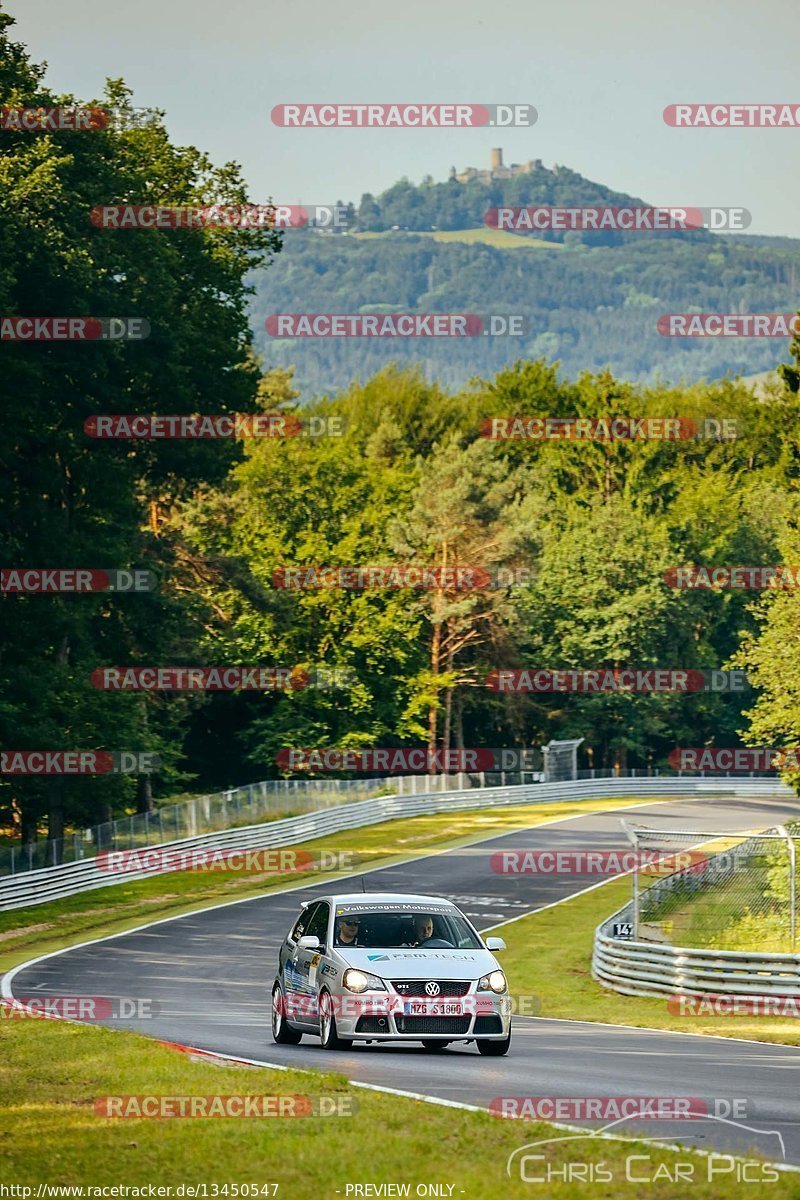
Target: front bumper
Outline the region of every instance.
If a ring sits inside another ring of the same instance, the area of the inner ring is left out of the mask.
[[[337,1030],[340,1036],[352,1039],[417,1041],[421,1039],[462,1040],[479,1038],[502,1040],[508,1037],[511,1021],[511,999],[508,994],[470,993],[462,997],[429,1002],[392,993],[373,993],[333,996]]]

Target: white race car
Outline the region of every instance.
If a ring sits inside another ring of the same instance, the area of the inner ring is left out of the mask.
[[[319,1036],[325,1049],[349,1047],[353,1041],[421,1041],[426,1050],[437,1051],[453,1041],[476,1042],[482,1055],[504,1055],[510,1047],[511,1002],[506,979],[492,952],[506,949],[503,939],[491,936],[484,941],[458,907],[442,898],[387,893],[356,893],[324,896],[305,903],[280,949],[278,972],[272,990],[272,1027],[275,1043],[298,1044],[304,1033]]]

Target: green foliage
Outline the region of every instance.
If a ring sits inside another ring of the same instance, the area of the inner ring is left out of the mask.
[[[230,412],[250,408],[259,381],[248,344],[246,271],[278,250],[281,242],[272,231],[111,231],[93,227],[88,214],[98,203],[177,203],[245,200],[244,186],[233,163],[217,168],[196,148],[172,146],[161,121],[144,128],[73,133],[0,132],[0,311],[4,315],[142,317],[151,324],[151,337],[142,342],[2,342],[2,405],[4,437],[0,451],[0,540],[3,564],[24,567],[150,568],[163,583],[155,595],[1,596],[0,743],[4,748],[144,750],[159,752],[166,762],[161,786],[169,790],[184,775],[181,741],[191,704],[185,699],[105,693],[92,688],[89,675],[97,666],[183,662],[195,651],[202,613],[173,586],[174,550],[161,527],[172,506],[206,480],[221,482],[236,453],[229,443],[97,441],[84,434],[84,420],[98,413]],[[20,814],[27,835],[47,810],[51,835],[59,837],[65,820],[96,821],[107,817],[111,807],[134,802],[135,779],[15,779],[0,786],[0,807]],[[73,104],[72,96],[55,96],[43,86],[43,73],[9,37],[10,17],[0,18],[0,57],[4,105]],[[102,104],[128,110],[132,95],[121,81],[110,81]]]
[[[800,433],[794,378],[758,397],[737,382],[671,387],[623,382],[602,364],[616,359],[630,376],[653,377],[660,363],[651,326],[655,305],[701,308],[775,309],[789,302],[796,248],[770,239],[648,238],[595,246],[574,240],[521,254],[403,234],[363,240],[296,231],[265,277],[282,239],[268,230],[112,231],[92,227],[87,214],[99,203],[244,203],[244,186],[235,163],[216,167],[195,147],[174,147],[159,120],[145,128],[78,135],[0,133],[0,313],[145,317],[153,333],[141,343],[3,343],[2,562],[35,567],[149,568],[162,582],[153,595],[0,596],[0,745],[6,748],[142,749],[163,756],[155,797],[195,784],[210,789],[275,775],[278,751],[293,746],[541,744],[553,737],[582,736],[582,765],[661,766],[674,745],[730,744],[735,737],[800,744],[797,593],[776,593],[755,604],[740,591],[676,592],[663,583],[667,568],[692,563],[800,563],[797,509]],[[253,310],[529,311],[534,318],[524,343],[486,338],[451,345],[310,345],[295,381],[296,346],[269,342],[266,372],[250,344],[248,277],[259,288]],[[717,667],[740,660],[750,666],[761,694],[742,703],[736,696],[507,696],[488,690],[485,677],[494,667]],[[498,187],[401,183],[379,198],[363,196],[357,219],[362,227],[468,228],[484,204],[627,200],[565,171],[536,172]],[[96,666],[204,664],[335,668],[351,678],[338,688],[199,696],[97,692],[88,681]],[[344,435],[221,441],[95,441],[83,434],[85,418],[98,413],[223,413],[259,410],[340,421]],[[737,422],[737,440],[524,443],[481,438],[481,422],[495,415],[722,417]],[[148,791],[129,779],[7,780],[0,785],[0,816],[32,836],[45,816],[52,834],[149,803]],[[402,562],[528,571],[528,582],[465,593],[444,583],[429,590],[284,590],[274,574],[286,566],[382,566]],[[6,17],[0,19],[0,76],[5,104],[73,102],[46,91],[42,72],[9,37]],[[669,361],[716,368],[722,349],[694,345]],[[125,109],[133,99],[122,81],[109,81],[103,103]],[[558,351],[574,369],[570,380],[540,356]],[[308,387],[329,393],[309,405]]]
[[[392,362],[422,365],[428,377],[456,390],[477,374],[488,378],[522,358],[558,360],[567,376],[609,368],[615,376],[663,387],[663,381],[697,380],[770,371],[784,354],[784,346],[771,339],[698,337],[682,339],[659,335],[658,315],[673,312],[788,312],[796,307],[800,245],[791,240],[716,234],[713,255],[704,240],[637,234],[616,246],[532,247],[523,251],[480,243],[437,242],[429,235],[399,232],[368,238],[292,230],[273,269],[252,275],[257,291],[250,310],[256,346],[272,364],[296,368],[296,380],[303,397],[343,389],[357,376],[364,379]],[[365,313],[378,311],[523,314],[527,323],[525,335],[454,338],[315,338],[275,339],[266,335],[264,321],[273,313]]]

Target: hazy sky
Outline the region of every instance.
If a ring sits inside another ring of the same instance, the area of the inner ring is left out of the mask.
[[[49,86],[87,99],[101,95],[104,76],[123,76],[135,91],[135,104],[165,107],[172,139],[197,145],[219,162],[234,159],[242,164],[253,201],[316,204],[359,198],[364,191],[379,192],[404,175],[417,183],[426,173],[443,180],[452,164],[485,166],[492,146],[502,145],[507,162],[537,158],[566,165],[591,179],[662,205],[745,206],[754,217],[750,232],[800,237],[798,196],[800,129],[671,129],[662,122],[663,107],[672,102],[800,102],[800,0],[674,0],[670,3],[586,0],[411,0],[333,3],[305,0],[280,6],[259,0],[139,0],[118,4],[79,0],[0,0],[17,21],[16,33],[36,59],[49,62]],[[273,104],[289,102],[527,102],[538,108],[539,122],[528,130],[281,129],[269,120]]]

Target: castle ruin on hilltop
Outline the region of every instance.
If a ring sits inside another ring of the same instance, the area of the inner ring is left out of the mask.
[[[523,164],[512,163],[509,167],[503,163],[503,153],[501,148],[494,148],[490,150],[491,160],[490,168],[481,169],[469,167],[458,173],[454,165],[450,170],[449,178],[461,183],[476,181],[487,184],[495,180],[507,179],[520,175],[529,174],[542,168],[542,159],[530,160]],[[553,167],[553,173],[558,173],[558,164]]]

